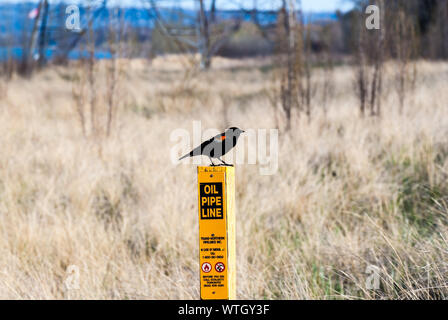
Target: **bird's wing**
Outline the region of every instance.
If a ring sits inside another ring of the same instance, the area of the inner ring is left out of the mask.
[[[189,153],[180,158],[179,160],[189,157],[195,156],[203,154],[204,155],[210,155],[213,149],[217,147],[217,145],[212,143],[220,142],[225,141],[226,137],[225,133],[221,133],[203,142],[202,144],[195,148]]]
[[[211,144],[214,140],[214,138],[212,138],[210,139],[205,141],[200,145],[194,149],[190,152],[190,156],[195,156],[203,154],[204,149]]]

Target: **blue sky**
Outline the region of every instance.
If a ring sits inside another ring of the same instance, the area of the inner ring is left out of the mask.
[[[305,11],[335,11],[338,9],[342,11],[346,11],[351,9],[353,6],[351,2],[352,1],[342,0],[302,0],[302,7],[303,5]]]
[[[302,4],[303,10],[308,12],[329,11],[335,11],[338,9],[344,11],[349,10],[352,6],[350,0],[301,0]],[[218,8],[223,9],[236,9],[242,4],[245,8],[249,9],[253,7],[254,1],[258,3],[259,8],[264,9],[277,9],[282,0],[216,0]],[[155,0],[164,6],[179,5],[182,7],[193,9],[195,6],[195,0]],[[145,0],[108,0],[112,4],[119,4],[127,6],[138,6],[145,2]],[[24,0],[0,0],[0,3],[22,2]],[[67,3],[73,3],[86,2],[81,0],[66,0]],[[50,2],[60,2],[60,0],[49,0]],[[32,2],[38,2],[38,0],[28,0]],[[211,0],[205,0],[207,4]],[[96,0],[97,2],[101,2],[101,0]]]
[[[304,11],[335,11],[338,9],[345,11],[352,8],[351,1],[347,0],[301,0]],[[254,1],[258,4],[259,8],[266,9],[277,9],[281,4],[281,0],[216,0],[217,6],[223,9],[235,9],[242,5],[247,8],[252,8]],[[162,4],[167,4],[171,3],[177,4],[182,3],[182,6],[193,8],[195,7],[194,0],[158,0]],[[142,0],[122,0],[119,2],[126,2],[133,3],[142,2]],[[208,4],[211,0],[204,0]]]
[[[302,6],[305,11],[315,11],[313,12],[322,11],[335,11],[338,9],[344,11],[348,10],[352,8],[351,2],[347,0],[301,0]],[[263,8],[272,9],[278,8],[281,4],[281,0],[256,0],[259,6]],[[244,0],[242,1],[233,1],[239,3],[244,3],[247,8],[252,8],[254,0]],[[225,6],[226,2],[228,6],[233,0],[217,0],[219,5],[220,1]]]

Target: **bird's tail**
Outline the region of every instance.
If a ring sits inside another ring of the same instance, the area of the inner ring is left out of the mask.
[[[180,158],[179,157],[179,161],[186,158],[191,156],[191,154],[189,153],[185,155]]]

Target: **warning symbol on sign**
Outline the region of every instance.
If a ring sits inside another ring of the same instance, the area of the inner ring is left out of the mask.
[[[215,269],[218,272],[223,272],[225,270],[225,266],[224,263],[220,262],[218,262],[217,264],[216,262]]]
[[[204,273],[206,273],[210,272],[212,268],[210,263],[206,262],[203,263],[201,268]]]

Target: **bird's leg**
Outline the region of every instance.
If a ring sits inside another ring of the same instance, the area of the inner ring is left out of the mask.
[[[225,166],[232,166],[233,168],[233,165],[229,164],[228,164],[220,158],[218,157],[217,159],[221,161]]]
[[[213,167],[216,166],[213,162],[210,156],[209,157],[209,158],[212,164],[211,166]]]

